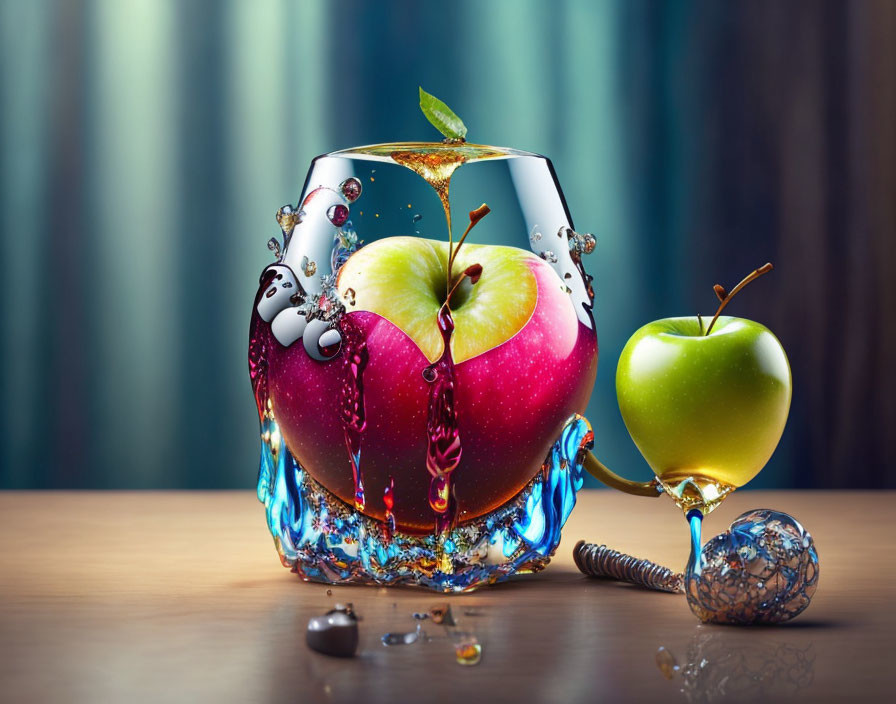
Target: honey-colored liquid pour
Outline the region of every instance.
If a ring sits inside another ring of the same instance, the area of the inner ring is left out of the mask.
[[[444,209],[450,242],[452,237],[451,217],[449,195],[451,177],[456,169],[464,163],[466,157],[458,151],[449,149],[435,152],[426,151],[398,150],[392,152],[391,156],[394,161],[412,170],[426,180],[438,195]]]

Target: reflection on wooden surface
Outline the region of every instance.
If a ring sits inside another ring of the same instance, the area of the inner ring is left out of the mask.
[[[583,492],[555,561],[544,573],[467,595],[447,597],[413,590],[304,584],[279,565],[253,493],[0,493],[0,681],[8,701],[191,701],[214,698],[224,701],[406,701],[414,691],[431,700],[562,701],[631,700],[696,701],[779,699],[810,700],[879,695],[896,685],[894,670],[886,665],[896,621],[889,604],[894,576],[892,493],[736,492],[706,523],[707,536],[723,531],[734,517],[748,508],[769,507],[793,513],[813,534],[820,555],[821,579],[811,608],[791,623],[775,628],[737,628],[699,625],[682,597],[586,578],[574,568],[570,551],[577,540],[598,541],[679,569],[688,552],[686,527],[676,507],[609,492]],[[307,650],[304,631],[310,617],[325,613],[337,602],[351,602],[361,618],[359,656],[351,660],[330,658]],[[481,663],[468,668],[456,664],[456,633],[470,634],[482,646]],[[387,632],[412,632],[420,621],[427,637],[405,646],[385,648],[379,639]],[[413,617],[449,603],[456,627]]]

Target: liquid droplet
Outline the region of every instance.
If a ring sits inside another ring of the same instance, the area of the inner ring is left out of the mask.
[[[392,646],[407,645],[411,645],[421,640],[426,641],[426,634],[422,627],[422,620],[418,620],[414,631],[404,633],[390,632],[385,634],[380,638],[383,645],[388,647]],[[419,614],[414,614],[415,620]]]
[[[307,256],[303,256],[301,267],[306,277],[313,277],[317,270],[316,262],[309,260]]]
[[[410,645],[414,643],[418,640],[418,636],[417,632],[399,633],[394,633],[390,632],[385,634],[381,637],[381,641],[384,646]]]
[[[357,510],[364,510],[365,498],[361,465],[361,439],[366,426],[363,374],[369,360],[369,355],[362,331],[355,325],[350,316],[342,317],[341,325],[344,348],[343,353],[343,376],[340,411],[354,484],[354,500]]]
[[[390,475],[389,482],[384,491],[383,499],[385,518],[385,536],[387,540],[390,540],[395,530],[395,519],[393,514],[394,502],[394,479]]]
[[[448,509],[450,497],[450,488],[447,475],[438,475],[432,478],[430,486],[429,501],[433,510],[439,513],[444,513]]]
[[[479,664],[481,660],[482,649],[480,644],[476,640],[474,636],[463,640],[455,645],[455,653],[457,663],[464,666],[474,666]]]
[[[340,227],[344,225],[348,219],[349,215],[349,210],[345,205],[337,204],[330,207],[327,212],[327,216],[333,225]]]
[[[570,250],[574,251],[578,254],[589,254],[594,251],[596,244],[596,239],[592,233],[579,233],[567,227],[561,227],[557,235],[563,237],[564,235],[568,238]]]
[[[341,185],[341,191],[344,197],[351,202],[355,201],[360,197],[362,190],[362,186],[360,180],[354,177],[345,180]]]
[[[281,249],[279,241],[275,238],[271,237],[268,241],[267,246],[270,251],[274,253],[275,257],[280,258],[281,256]]]
[[[276,219],[287,242],[289,237],[297,224],[301,222],[304,212],[295,210],[292,205],[288,204],[281,207],[276,214]]]
[[[655,656],[656,664],[665,678],[671,680],[678,673],[680,669],[675,658],[669,650],[662,646],[658,648]]]

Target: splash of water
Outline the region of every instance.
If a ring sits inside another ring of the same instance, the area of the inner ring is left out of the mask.
[[[453,527],[443,535],[408,535],[396,532],[388,540],[384,539],[383,524],[354,510],[314,481],[289,451],[283,441],[272,412],[262,418],[262,445],[257,497],[265,506],[268,526],[283,563],[306,580],[333,583],[366,583],[415,585],[443,592],[468,591],[521,574],[539,571],[548,564],[560,541],[560,531],[575,503],[576,492],[583,486],[583,453],[593,445],[593,436],[589,423],[576,414],[567,423],[547,456],[542,469],[516,497],[486,516]]]

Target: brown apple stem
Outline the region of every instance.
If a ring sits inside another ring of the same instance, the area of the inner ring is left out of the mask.
[[[714,291],[721,302],[704,335],[708,336],[717,320],[724,309],[733,297],[748,284],[773,269],[773,265],[769,262],[752,272],[735,286],[730,293],[725,293],[725,289],[718,284],[714,285]]]
[[[449,256],[447,268],[447,275],[448,285],[451,286],[452,270],[454,261],[461,247],[470,231],[490,212],[490,207],[485,203],[469,213],[470,223],[455,247],[453,247],[449,241]]]
[[[594,477],[609,487],[629,494],[650,497],[655,497],[663,493],[656,478],[648,482],[637,482],[623,478],[612,471],[599,461],[593,453],[586,452],[583,463],[584,468]]]
[[[470,278],[472,284],[476,284],[481,276],[482,270],[482,266],[478,263],[472,265],[466,269],[464,271],[447,294],[445,305],[448,305],[450,310],[450,301],[451,297],[465,278]]]

